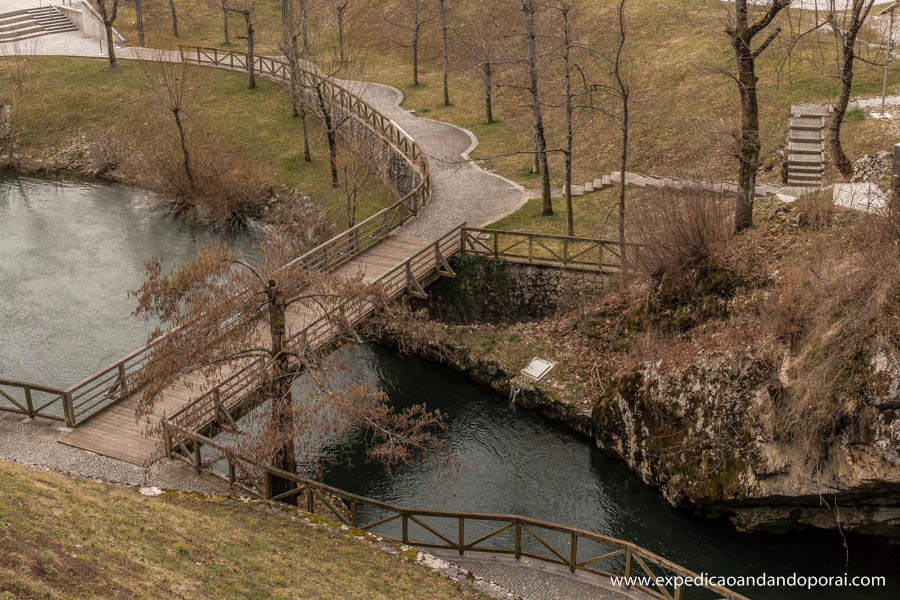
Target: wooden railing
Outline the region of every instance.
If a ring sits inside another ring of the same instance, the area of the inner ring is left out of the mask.
[[[621,246],[618,242],[589,238],[573,237],[534,233],[464,227],[461,231],[461,244],[463,253],[521,263],[560,266],[567,268],[609,272],[618,270],[621,266]],[[626,244],[626,249],[637,247],[633,244]]]
[[[72,403],[67,391],[42,385],[10,380],[0,379],[0,411],[22,414],[32,418],[39,416],[68,423],[71,421]]]
[[[257,360],[242,368],[171,415],[167,421],[185,430],[200,431],[217,419],[231,413],[250,394],[254,393],[272,367],[272,363]],[[451,230],[378,278],[373,283],[381,286],[383,298],[387,301],[393,300],[404,294],[423,296],[427,279],[433,276],[453,276],[448,261],[460,248],[459,232],[464,224]],[[329,308],[329,312],[320,315],[297,332],[291,333],[285,342],[287,349],[299,354],[309,351],[323,352],[343,338],[346,328],[358,324],[376,309],[375,301],[362,298],[351,298]]]
[[[291,473],[258,464],[238,455],[231,449],[209,438],[181,428],[169,422],[163,422],[167,456],[190,463],[196,470],[216,477],[259,498],[296,504],[311,512],[318,508],[341,524],[375,533],[382,538],[416,547],[454,551],[461,556],[468,552],[508,555],[517,559],[524,557],[603,577],[629,577],[672,578],[668,585],[635,586],[655,598],[677,600],[709,596],[710,591],[716,599],[747,600],[743,595],[717,586],[684,586],[673,583],[688,578],[699,581],[697,574],[632,543],[582,529],[518,515],[467,512],[410,508],[361,496]],[[290,481],[293,489],[275,494],[273,482],[277,479]]]
[[[318,85],[323,89],[327,99],[365,125],[397,151],[416,171],[418,180],[414,188],[389,206],[289,263],[301,263],[304,268],[327,272],[335,269],[383,239],[392,231],[417,214],[430,197],[429,164],[419,145],[388,118],[346,89],[311,69],[304,69],[300,74],[305,86]],[[73,428],[141,387],[141,369],[159,338],[104,368],[67,390],[54,390],[60,393],[48,404],[38,405],[38,410],[30,410],[25,393],[51,389],[41,385],[8,383],[6,393],[0,392],[0,410],[63,420]],[[243,70],[247,68],[247,54],[224,50],[181,46],[180,53],[184,62]],[[254,66],[262,74],[283,83],[290,78],[290,65],[284,60],[268,57],[255,57]]]

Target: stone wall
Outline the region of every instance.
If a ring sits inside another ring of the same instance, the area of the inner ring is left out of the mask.
[[[607,280],[607,276],[596,272],[567,270],[551,266],[512,263],[468,255],[457,255],[450,262],[458,277],[441,279],[429,287],[429,299],[417,303],[428,308],[431,316],[443,321],[456,323],[479,322],[495,322],[546,317],[563,308],[573,307],[599,293]]]

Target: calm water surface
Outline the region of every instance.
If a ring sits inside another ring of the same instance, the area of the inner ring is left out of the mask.
[[[341,350],[356,375],[381,383],[397,406],[423,402],[448,414],[447,442],[451,452],[462,468],[450,478],[444,468],[427,463],[399,469],[389,478],[380,468],[366,464],[360,449],[349,464],[339,464],[326,473],[326,481],[350,491],[409,506],[520,514],[573,525],[632,541],[696,571],[725,575],[838,574],[889,575],[889,590],[743,590],[750,598],[796,599],[900,599],[900,551],[851,538],[848,566],[840,534],[739,535],[723,523],[706,521],[668,507],[657,491],[644,485],[618,462],[607,458],[586,441],[527,412],[508,409],[506,400],[439,366],[399,357],[388,351],[358,345]],[[148,324],[129,317],[135,302],[125,294],[143,281],[143,262],[162,250],[168,260],[185,260],[207,236],[158,208],[156,197],[122,187],[0,178],[0,377],[66,386],[139,346],[147,338]],[[241,237],[230,240],[249,252],[253,242]]]
[[[159,206],[159,197],[127,187],[8,177],[0,177],[0,377],[66,388],[145,343],[151,327],[145,322],[130,316],[136,302],[126,292],[139,286],[145,277],[144,262],[162,251],[167,261],[182,261],[192,255],[199,244],[209,239],[208,233],[188,225]],[[231,242],[249,251],[254,245],[246,236],[230,237]]]

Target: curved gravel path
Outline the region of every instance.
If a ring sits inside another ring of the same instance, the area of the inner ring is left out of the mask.
[[[366,82],[345,82],[341,83],[392,120],[420,145],[428,158],[431,171],[432,197],[418,216],[402,228],[402,233],[429,239],[436,238],[465,221],[468,225],[476,227],[488,224],[520,208],[527,199],[527,192],[523,187],[501,176],[485,171],[467,156],[477,145],[477,139],[473,133],[456,125],[417,116],[400,106],[404,99],[402,92],[390,86]]]

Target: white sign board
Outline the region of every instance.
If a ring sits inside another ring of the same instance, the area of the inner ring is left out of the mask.
[[[535,380],[541,380],[557,363],[538,358],[535,358],[521,371],[524,375]]]

